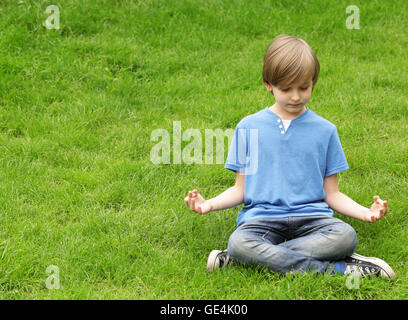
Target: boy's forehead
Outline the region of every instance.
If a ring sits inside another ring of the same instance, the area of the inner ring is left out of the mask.
[[[298,84],[300,85],[304,84],[308,84],[312,82],[313,82],[313,78],[310,76],[311,77],[306,77],[302,79],[296,83],[294,84]]]

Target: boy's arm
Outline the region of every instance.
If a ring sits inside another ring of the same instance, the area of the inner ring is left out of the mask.
[[[183,200],[189,209],[200,214],[204,214],[213,211],[227,209],[242,204],[244,200],[244,193],[245,175],[236,172],[236,178],[235,185],[229,188],[223,192],[219,195],[209,200],[205,200],[197,191],[198,190],[189,191],[188,196]]]
[[[325,178],[324,179],[324,187],[326,194],[325,202],[334,210],[344,215],[352,217],[363,221],[370,222],[374,222],[384,217],[388,210],[388,205],[387,201],[381,200],[379,196],[373,196],[374,202],[370,209],[362,206],[338,190],[338,185],[337,174],[334,174]]]
[[[244,199],[244,195],[245,175],[239,173],[241,172],[236,172],[236,177],[235,186],[231,187],[216,197],[208,200],[211,205],[211,211],[221,210],[230,208],[234,207],[243,203]]]

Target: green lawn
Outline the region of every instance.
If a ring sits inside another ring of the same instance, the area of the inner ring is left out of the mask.
[[[2,0],[0,7],[0,299],[408,299],[408,232],[407,228],[408,160],[408,36],[408,1],[214,1],[107,1],[66,1]],[[374,194],[388,200],[390,211],[383,220],[370,224],[336,215],[353,226],[359,236],[358,253],[382,258],[392,266],[398,277],[394,283],[380,278],[360,281],[359,289],[347,289],[346,277],[309,275],[282,276],[265,271],[236,266],[210,274],[205,271],[207,256],[212,249],[225,249],[240,207],[200,216],[186,210],[183,200],[189,190],[196,188],[206,197],[214,197],[234,183],[235,175],[218,164],[207,164],[174,164],[153,164],[149,154],[157,142],[151,140],[152,130],[163,129],[172,134],[174,121],[180,121],[182,130],[197,129],[204,135],[206,129],[233,129],[241,118],[274,103],[261,81],[263,56],[270,41],[281,32],[306,39],[316,53],[321,65],[320,77],[308,107],[337,126],[350,169],[340,174],[340,190],[364,206],[370,206]],[[45,10],[51,3],[60,9],[60,29],[50,30],[43,25],[48,16]],[[358,6],[360,13],[360,29],[346,29],[346,7],[352,4]],[[59,269],[59,288],[47,289],[46,281],[54,274],[45,272],[51,264]]]

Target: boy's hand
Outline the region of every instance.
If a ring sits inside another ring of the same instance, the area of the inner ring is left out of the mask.
[[[388,211],[388,204],[386,200],[381,200],[379,196],[373,196],[374,202],[369,211],[366,218],[368,222],[374,222],[384,217],[384,216]]]
[[[183,199],[185,203],[188,208],[193,211],[200,214],[204,214],[210,212],[212,208],[211,204],[206,200],[198,193],[196,189],[192,190],[194,191],[189,191],[187,197]]]

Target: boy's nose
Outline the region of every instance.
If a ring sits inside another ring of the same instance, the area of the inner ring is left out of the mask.
[[[293,95],[292,98],[293,102],[295,102],[295,103],[299,101],[300,99],[299,95]]]

